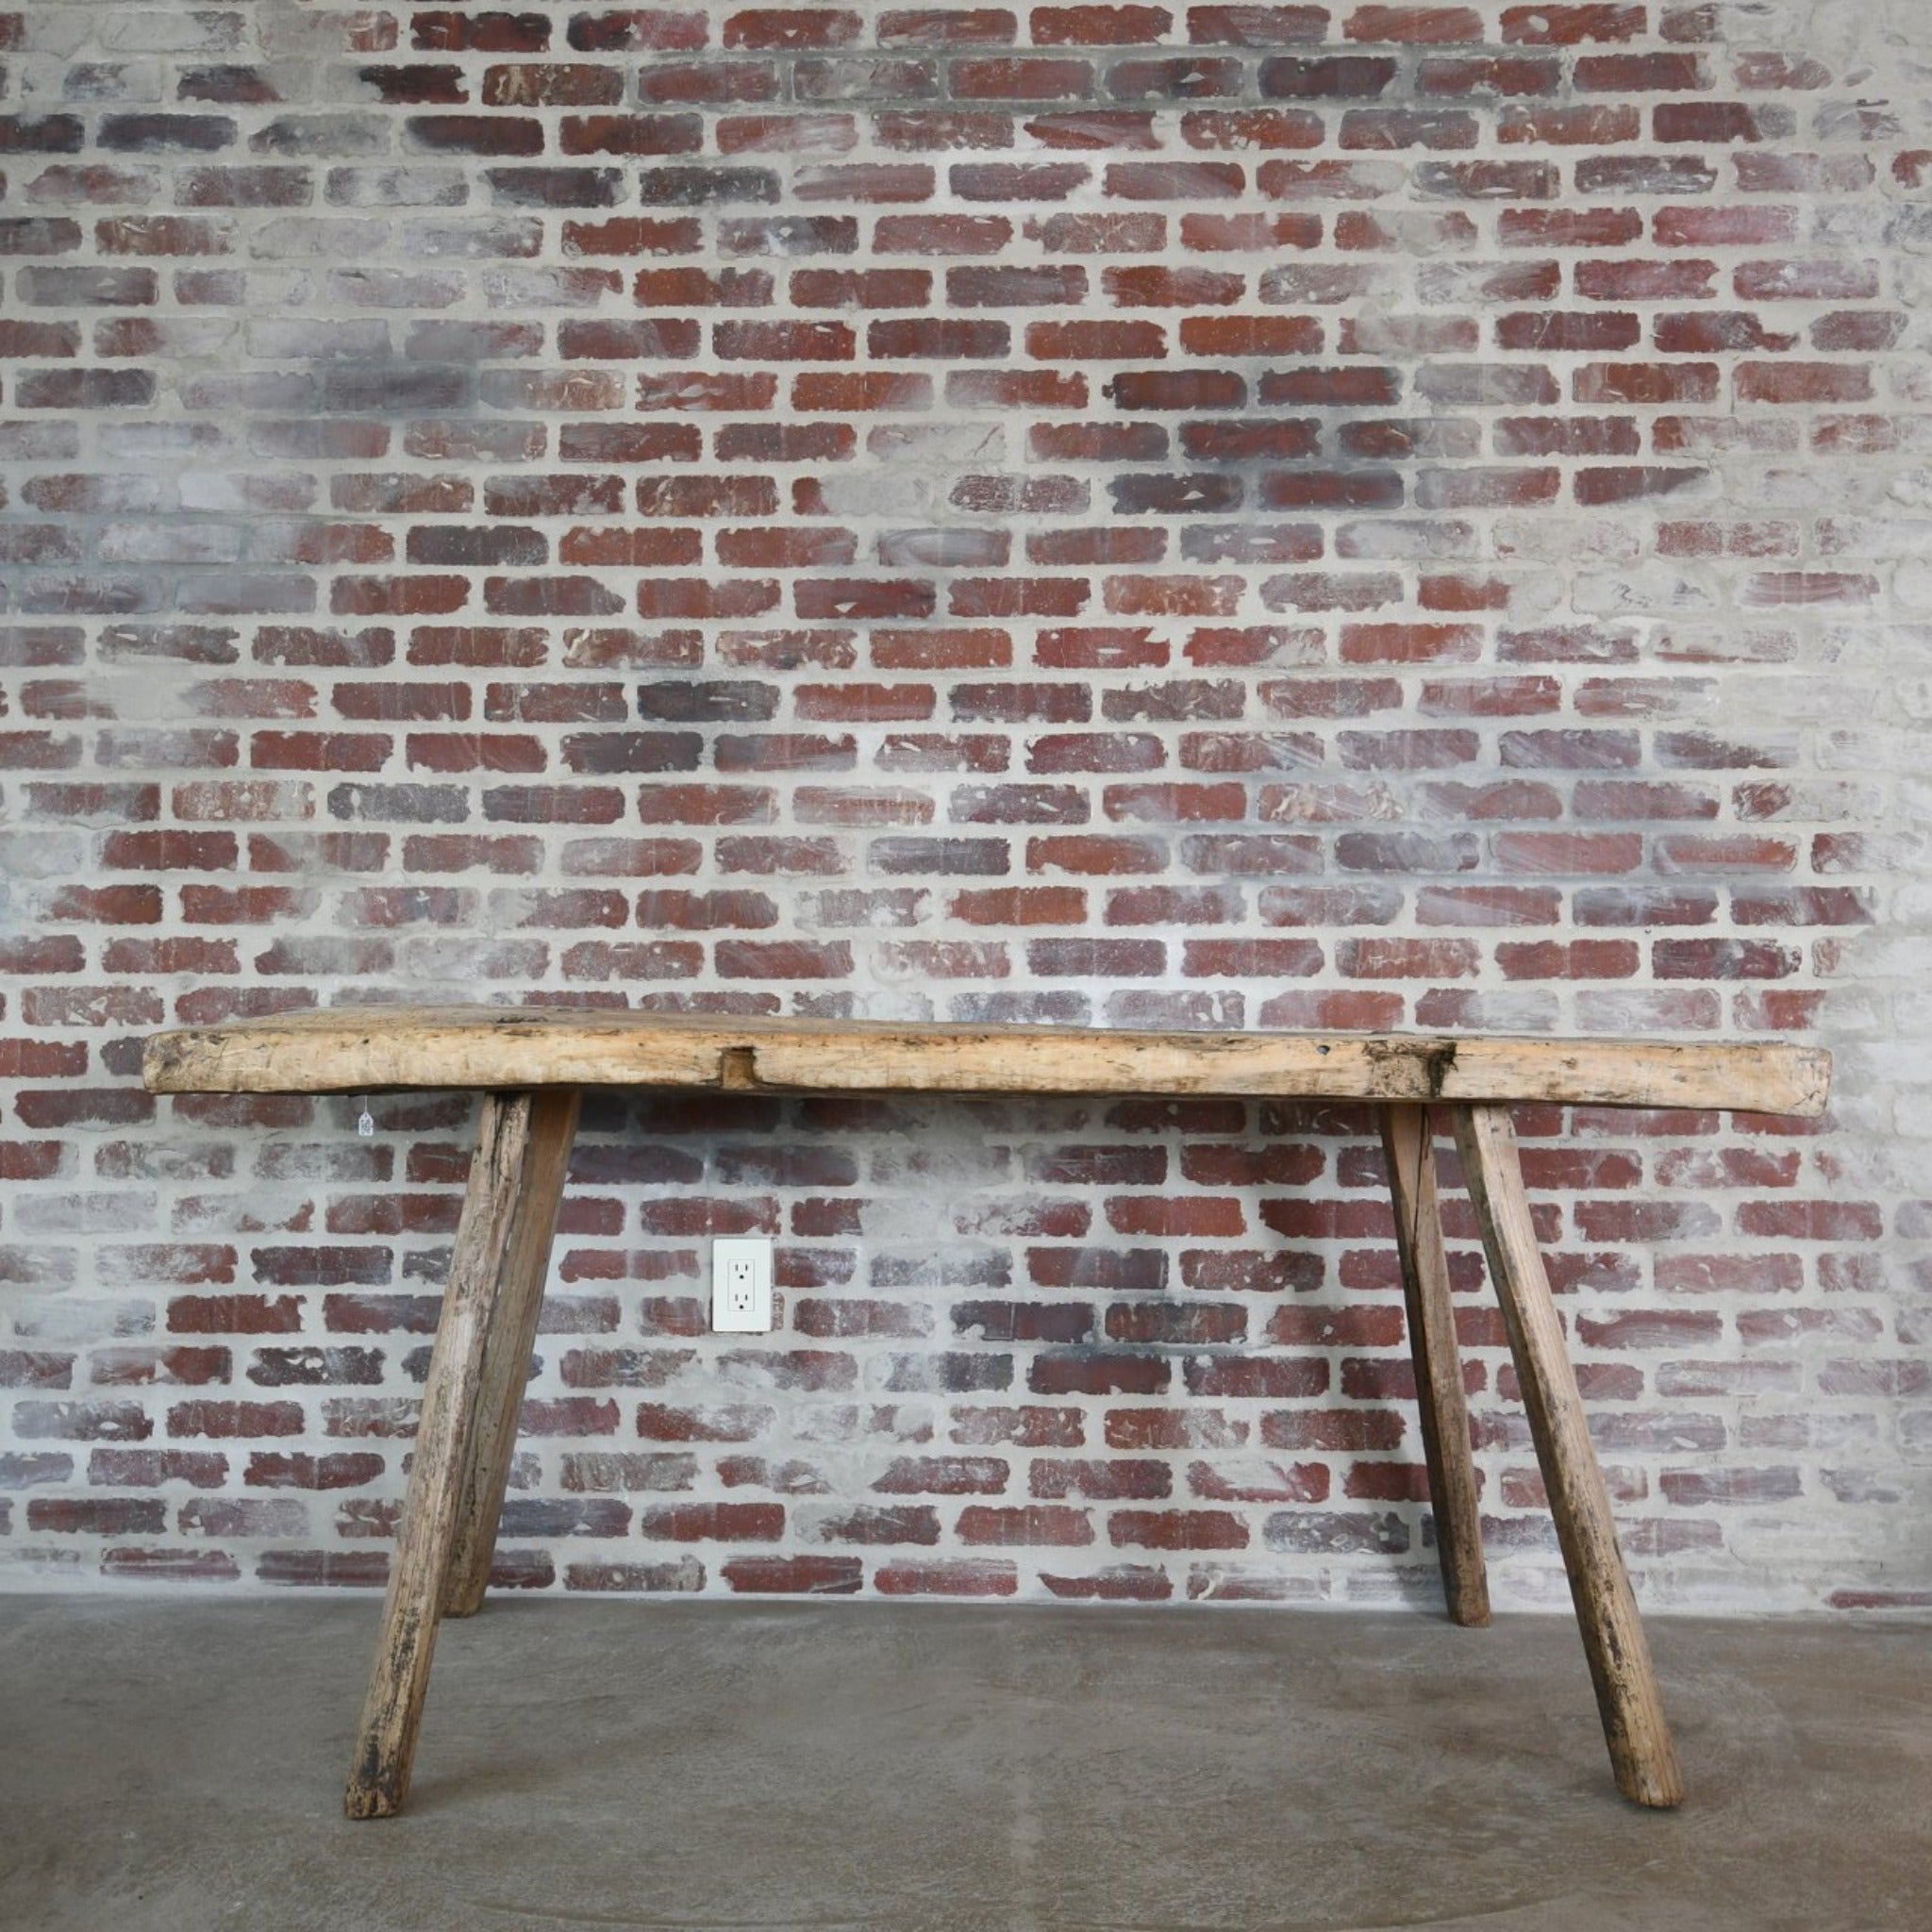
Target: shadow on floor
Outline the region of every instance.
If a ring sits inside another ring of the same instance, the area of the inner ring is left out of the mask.
[[[550,1932],[550,1928],[874,1927],[902,1932],[1359,1932],[1387,1927],[1562,1932],[1867,1932],[1932,1924],[1932,1629],[1905,1623],[1649,1620],[1690,1794],[1677,1814],[1640,1812],[1615,1795],[1573,1624],[1521,1616],[1472,1632],[1421,1615],[826,1605],[493,1603],[474,1622],[443,1627],[409,1807],[399,1820],[346,1824],[339,1802],[376,1621],[375,1602],[0,1598],[0,1924],[12,1932]]]

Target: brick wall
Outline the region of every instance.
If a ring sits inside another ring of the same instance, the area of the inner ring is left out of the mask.
[[[1840,1105],[1822,1129],[1703,1115],[1524,1112],[1529,1178],[1635,1562],[1651,1602],[1726,1607],[1931,1602],[1926,858],[1931,15],[1914,6],[1682,4],[337,10],[279,1],[193,9],[51,6],[0,18],[4,991],[0,1027],[0,1563],[9,1583],[375,1584],[382,1576],[472,1122],[449,1097],[347,1102],[146,1099],[135,1075],[143,1029],[326,1003],[432,997],[1114,1025],[1417,1027],[1822,1039],[1839,1051]],[[500,1561],[528,1590],[1427,1601],[1437,1592],[1379,1158],[1348,1108],[598,1099],[575,1163]],[[1499,1594],[1549,1604],[1562,1590],[1500,1330],[1460,1208],[1451,1228]],[[702,1309],[709,1235],[778,1238],[781,1332],[712,1341]]]

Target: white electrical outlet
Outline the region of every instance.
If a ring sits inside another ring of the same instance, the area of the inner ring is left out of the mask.
[[[773,1242],[765,1238],[716,1239],[713,1244],[712,1327],[715,1332],[768,1333],[773,1325]]]

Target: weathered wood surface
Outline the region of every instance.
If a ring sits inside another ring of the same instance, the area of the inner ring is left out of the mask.
[[[443,1615],[465,1617],[479,1609],[485,1595],[543,1295],[554,1235],[582,1098],[577,1090],[551,1089],[531,1095],[528,1151],[522,1174],[500,1298],[486,1345],[476,1412],[470,1431],[467,1474],[443,1596]]]
[[[1455,1131],[1471,1196],[1480,1226],[1569,1579],[1618,1788],[1629,1800],[1652,1807],[1673,1807],[1683,1800],[1682,1782],[1644,1633],[1617,1541],[1611,1510],[1533,1227],[1512,1124],[1506,1107],[1480,1106],[1455,1109]]]
[[[1426,1108],[1402,1104],[1381,1109],[1381,1132],[1390,1183],[1439,1558],[1451,1619],[1465,1627],[1485,1625],[1491,1618],[1467,1405],[1440,1217],[1430,1113]]]
[[[348,1816],[358,1819],[393,1814],[406,1796],[469,1467],[468,1444],[483,1377],[486,1344],[501,1302],[529,1163],[533,1095],[487,1093],[479,1111],[478,1134],[425,1390],[405,1509],[384,1604],[379,1641],[344,1803]]]
[[[997,1028],[484,1008],[351,1008],[158,1034],[148,1041],[142,1073],[149,1091],[357,1092],[406,1088],[469,1089],[655,1086],[804,1091],[876,1091],[1250,1095],[1419,1103],[1523,1101],[1657,1108],[1723,1108],[1815,1116],[1824,1108],[1831,1059],[1824,1050],[1771,1042],[1688,1042],[1347,1034],[1155,1033],[1051,1027]]]
[[[149,1039],[142,1073],[150,1091],[352,1092],[417,1088],[483,1090],[478,1136],[424,1399],[415,1457],[345,1807],[356,1819],[393,1814],[407,1791],[440,1616],[473,1611],[484,1594],[581,1089],[631,1086],[779,1091],[1203,1094],[1351,1099],[1380,1105],[1445,1588],[1457,1622],[1489,1620],[1474,1471],[1439,1217],[1428,1106],[1448,1105],[1522,1384],[1620,1790],[1643,1806],[1673,1807],[1683,1795],[1673,1745],[1529,1214],[1507,1102],[1823,1113],[1830,1079],[1828,1053],[1772,1042],[1668,1042],[1411,1036],[1155,1033],[703,1018],[595,1010],[390,1008],[344,1009],[159,1034]]]

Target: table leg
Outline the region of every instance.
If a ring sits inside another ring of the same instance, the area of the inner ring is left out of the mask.
[[[470,1432],[481,1382],[486,1342],[502,1296],[528,1159],[533,1096],[520,1092],[483,1095],[476,1141],[425,1385],[407,1499],[382,1615],[381,1632],[344,1803],[351,1819],[387,1816],[398,1810],[406,1795],[462,1496]]]
[[[467,1474],[442,1605],[442,1615],[464,1618],[480,1607],[486,1591],[548,1271],[550,1253],[580,1105],[578,1090],[554,1089],[538,1092],[531,1101],[528,1151],[496,1316],[486,1342],[481,1386],[470,1443]]]
[[[1456,1136],[1506,1324],[1539,1460],[1560,1542],[1618,1788],[1631,1801],[1652,1807],[1673,1807],[1683,1800],[1682,1781],[1641,1621],[1616,1539],[1607,1493],[1591,1444],[1574,1372],[1533,1229],[1511,1119],[1506,1105],[1476,1105],[1453,1110]]]
[[[1380,1121],[1400,1257],[1409,1341],[1439,1555],[1450,1616],[1461,1626],[1485,1626],[1491,1618],[1468,1413],[1439,1211],[1431,1119],[1427,1108],[1407,1104],[1383,1107]]]

